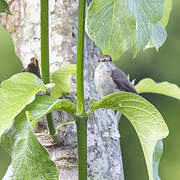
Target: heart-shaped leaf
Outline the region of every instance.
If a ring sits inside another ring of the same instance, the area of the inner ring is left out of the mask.
[[[121,0],[93,0],[90,5],[88,9],[88,15],[86,19],[86,31],[89,36],[96,44],[101,50],[103,54],[107,54],[111,55],[112,59],[115,60],[119,58],[125,51],[131,48],[135,45],[135,33],[136,23],[135,18],[131,12],[126,8],[125,7]]]
[[[122,92],[118,93],[114,93],[106,96],[99,101],[93,104],[88,112],[88,115],[96,109],[103,108],[111,109],[120,111],[121,113],[127,117],[135,129],[140,140],[144,154],[150,180],[155,180],[154,178],[153,161],[153,154],[155,150],[155,147],[158,141],[164,138],[168,135],[168,129],[161,115],[157,109],[150,103],[142,97],[138,95],[131,93],[125,92]]]
[[[0,13],[6,12],[11,15],[11,13],[9,9],[8,3],[4,0],[0,0]]]
[[[63,95],[67,94],[71,88],[72,84],[71,78],[71,74],[75,74],[76,72],[76,64],[69,64],[69,65],[62,67],[58,70],[52,73],[51,76],[51,82],[54,83],[55,83],[55,85],[51,90],[51,96],[56,97],[54,98],[58,98],[62,96]]]
[[[149,78],[144,78],[146,79],[141,80],[135,87],[138,93],[155,93],[168,96],[175,98],[179,100],[180,100],[180,87],[177,86],[177,85],[167,82],[160,82],[158,83],[153,80]]]
[[[35,75],[31,73],[25,72],[27,73],[20,73],[13,76],[9,79],[4,81],[1,83],[0,94],[0,135],[3,133],[6,128],[10,125],[12,120],[23,110],[25,106],[31,103],[35,98],[35,94],[41,90],[46,88],[43,83],[41,79],[40,79]]]
[[[164,0],[147,0],[143,1],[139,0],[123,0],[125,1],[117,0],[93,0],[90,5],[88,11],[88,15],[86,19],[86,31],[89,36],[96,44],[101,50],[103,54],[108,54],[112,56],[113,60],[117,59],[126,51],[130,49],[134,48],[134,54],[135,54],[146,46],[151,39],[157,37],[159,39],[153,42],[156,47],[157,48],[162,45],[166,38],[166,36],[162,37],[163,34],[166,35],[166,33],[161,34],[160,38],[156,33],[158,29],[158,34],[163,31],[164,33],[165,30],[163,26],[159,21],[163,18],[167,20],[168,20],[167,16],[169,16],[170,10],[164,12]]]
[[[26,116],[25,112],[21,112],[15,119],[14,123],[10,126],[2,136],[1,139],[1,144],[9,153],[11,157],[11,163],[3,179],[4,180],[11,180],[9,179],[18,180],[22,179],[31,180],[58,180],[58,173],[55,165],[51,160],[48,153],[44,148],[39,142],[36,137],[32,128],[31,124]]]

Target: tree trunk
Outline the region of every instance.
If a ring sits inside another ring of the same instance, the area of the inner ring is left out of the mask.
[[[118,124],[113,111],[107,110],[98,110],[89,117],[88,124],[88,179],[99,180],[124,180],[120,146],[120,136],[118,130]],[[52,72],[62,66],[71,63],[75,63],[76,59],[77,39],[78,2],[74,0],[49,0],[50,4],[50,68]],[[40,60],[40,1],[34,0],[11,0],[9,2],[11,11],[13,16],[2,14],[0,18],[1,23],[11,34],[15,47],[16,54],[19,56],[24,66],[27,66],[31,57],[35,57]],[[49,152],[52,159],[56,164],[59,171],[59,179],[64,180],[77,180],[77,149],[76,130],[75,125],[63,126],[59,131],[61,142],[61,146],[50,146],[46,145],[46,148]],[[93,73],[97,63],[99,52],[92,41],[86,36],[85,43],[85,93],[86,109],[89,105],[89,102],[92,98],[101,99],[95,88],[93,80]],[[63,122],[71,119],[65,113],[59,112],[55,112],[54,115],[57,123]],[[75,92],[75,82],[73,85],[71,92]]]

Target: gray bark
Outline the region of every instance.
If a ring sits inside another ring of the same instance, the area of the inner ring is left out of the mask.
[[[124,180],[120,146],[120,136],[118,130],[118,124],[113,111],[107,110],[98,110],[93,114],[91,115],[88,121],[88,179],[99,180]],[[16,52],[25,67],[26,67],[31,57],[35,57],[40,60],[40,1],[34,0],[11,0],[9,1],[11,11],[13,16],[2,14],[0,20],[1,24],[10,32],[14,43]],[[62,66],[71,63],[75,63],[76,57],[77,22],[78,18],[77,14],[78,10],[78,2],[74,0],[50,0],[50,67],[52,72]],[[68,126],[65,126],[59,130],[59,133],[61,141],[61,145],[57,146],[48,145],[48,141],[43,143],[43,138],[40,143],[44,144],[49,152],[52,159],[56,164],[57,168],[59,171],[59,179],[64,180],[74,180],[78,179],[77,174],[77,153],[76,130],[75,125]],[[90,99],[94,98],[99,99],[101,98],[97,92],[93,80],[93,73],[97,63],[97,59],[99,55],[99,51],[90,39],[86,36],[85,45],[85,96],[86,108],[88,108]],[[55,112],[54,117],[58,124],[71,119],[64,112]],[[75,92],[75,82],[73,85],[71,92]]]

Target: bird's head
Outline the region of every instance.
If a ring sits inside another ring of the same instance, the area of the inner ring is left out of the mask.
[[[98,60],[99,63],[104,62],[112,62],[112,60],[111,56],[107,55],[101,55]]]
[[[39,67],[39,64],[37,59],[33,57],[33,58],[30,59],[30,63],[31,63],[37,67]]]

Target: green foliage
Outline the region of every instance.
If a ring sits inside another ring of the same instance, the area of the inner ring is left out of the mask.
[[[4,81],[1,83],[0,94],[0,135],[3,133],[6,128],[10,125],[12,120],[23,110],[25,106],[31,103],[35,98],[35,94],[41,90],[46,89],[41,79],[38,78],[38,77],[31,73],[20,73],[13,76],[9,79]]]
[[[156,143],[160,140],[164,138],[168,135],[168,129],[161,115],[155,107],[146,100],[140,96],[135,94],[124,92],[120,92],[122,93],[114,93],[106,96],[102,99],[96,103],[93,104],[88,113],[89,114],[95,110],[95,109],[104,108],[116,110],[120,111],[123,114],[129,119],[136,131],[142,146],[147,166],[149,177],[150,180],[154,180],[153,161],[153,154],[155,149]]]
[[[52,180],[58,180],[58,172],[57,172],[55,164],[51,161],[48,153],[41,144],[40,144],[35,135],[30,122],[29,121],[25,113],[20,113],[15,119],[13,123],[6,131],[2,136],[1,139],[1,144],[9,153],[11,157],[11,163],[4,177],[4,179],[11,179],[16,180],[23,179],[30,180],[35,179],[39,180],[40,179],[47,180],[51,179]]]
[[[138,93],[155,93],[168,96],[175,98],[179,100],[180,100],[180,89],[177,85],[167,82],[162,82],[158,83],[153,80],[149,78],[144,78],[146,79],[141,80],[135,87]]]
[[[70,65],[63,67],[51,75],[51,80],[55,85],[52,89],[51,94],[53,97],[42,95],[37,95],[35,99],[35,94],[41,90],[48,89],[52,84],[46,85],[38,78],[34,75],[29,73],[20,73],[5,81],[1,84],[0,95],[0,104],[1,108],[0,113],[1,120],[0,129],[0,135],[7,129],[1,139],[1,143],[11,156],[12,160],[11,164],[5,176],[6,179],[23,179],[25,175],[29,179],[58,179],[58,174],[55,165],[50,159],[48,154],[35,137],[32,127],[45,115],[55,110],[62,110],[68,113],[76,120],[78,136],[79,172],[79,179],[87,179],[87,138],[87,118],[84,105],[84,92],[83,77],[84,57],[83,53],[84,41],[84,31],[85,1],[79,1],[79,18],[78,35],[77,72],[76,71],[76,65]],[[157,50],[164,42],[167,35],[164,27],[167,25],[168,20],[171,9],[171,0],[148,0],[144,1],[138,0],[115,0],[93,0],[89,8],[86,24],[86,28],[88,35],[92,38],[103,53],[111,55],[114,60],[118,59],[126,51],[133,48],[135,56],[141,49],[146,49],[150,47],[156,47]],[[123,92],[108,95],[98,102],[91,101],[91,106],[88,115],[96,109],[103,108],[112,109],[120,111],[129,119],[136,131],[141,143],[146,162],[150,180],[159,179],[158,172],[159,161],[162,153],[162,139],[168,135],[168,129],[161,115],[155,107],[139,95]],[[42,73],[43,81],[49,83],[49,65],[48,8],[48,2],[41,1],[41,31]],[[168,83],[156,83],[150,79],[144,79],[136,86],[138,93],[149,92],[163,94],[180,99],[179,87]],[[68,100],[58,100],[52,97],[58,98],[70,91],[71,85],[71,74],[77,73],[77,101],[77,106]],[[4,0],[0,0],[0,11],[10,13],[7,4]],[[116,114],[119,119],[121,114]],[[13,124],[9,127],[13,119]],[[28,122],[30,118],[32,123]],[[77,116],[75,114],[77,108]]]
[[[9,153],[12,159],[12,161],[4,178],[11,179],[13,176],[13,179],[22,179],[26,175],[26,179],[58,179],[58,175],[55,164],[51,161],[48,154],[45,149],[41,146],[39,142],[36,138],[32,129],[41,118],[54,110],[61,110],[69,113],[74,119],[75,117],[76,105],[66,99],[62,99],[58,100],[52,97],[44,95],[37,95],[35,94],[41,90],[44,90],[52,86],[52,84],[45,85],[38,77],[31,73],[20,73],[13,76],[9,79],[2,82],[0,92],[0,101],[1,105],[0,114],[0,126],[1,134],[5,131],[1,138],[1,144]],[[26,113],[32,121],[31,125],[29,121],[26,117]],[[10,123],[14,120],[13,124]]]
[[[10,15],[11,15],[11,13],[9,9],[8,4],[5,0],[0,0],[0,13],[6,12],[7,13]]]
[[[151,0],[144,1],[126,0],[123,2],[120,0],[112,1],[114,0],[93,0],[89,7],[88,11],[88,15],[86,21],[86,30],[89,36],[97,45],[101,50],[103,54],[108,54],[112,56],[113,60],[117,60],[121,56],[128,50],[133,48],[135,56],[141,49],[144,49],[151,40],[153,44],[151,46],[147,46],[148,48],[154,46],[158,49],[164,42],[166,38],[166,32],[163,25],[160,22],[163,16],[162,22],[165,26],[167,24],[168,18],[171,8],[167,8],[170,1],[166,2],[166,8],[163,17],[164,4],[164,0]]]
[[[63,95],[67,94],[71,88],[72,84],[71,78],[71,74],[75,74],[76,72],[76,64],[70,64],[65,66],[60,68],[60,69],[56,71],[51,74],[51,82],[55,83],[55,88],[54,86],[51,90],[51,96],[56,97],[54,98],[58,98],[62,96]]]
[[[172,0],[165,0],[164,9],[164,14],[161,20],[161,23],[163,24],[164,28],[168,23],[169,18],[172,7]]]
[[[96,44],[101,50],[103,54],[110,54],[113,59],[114,60],[119,58],[125,51],[134,46],[135,40],[135,29],[136,27],[135,20],[134,16],[130,13],[128,9],[126,9],[120,0],[116,1],[110,0],[94,0],[90,5],[88,11],[88,15],[86,21],[86,31],[89,36]]]
[[[59,110],[67,112],[70,115],[74,118],[75,117],[76,105],[70,101],[66,99],[60,99],[58,100],[52,97],[45,95],[37,95],[34,101],[30,104],[24,109],[24,112],[28,111],[30,114],[31,115],[30,118],[32,122],[32,126],[34,127],[39,120],[44,116],[49,113],[53,111]]]

